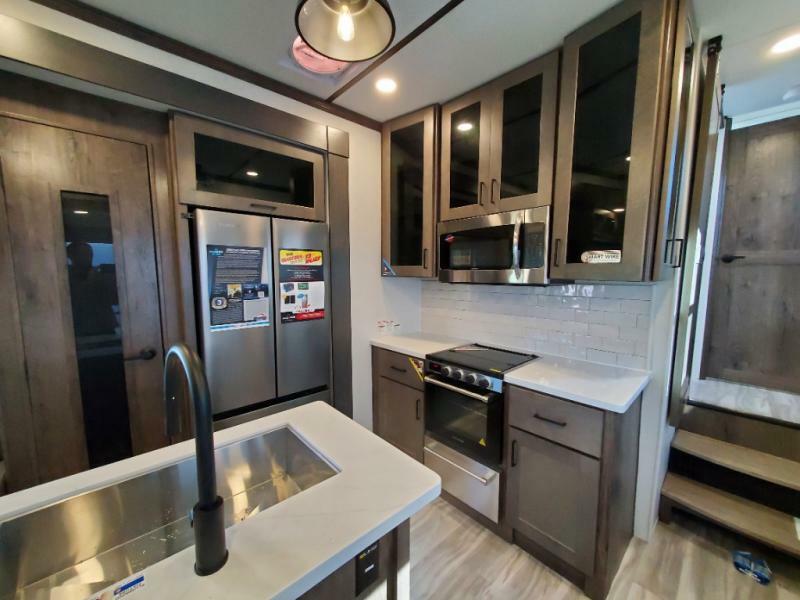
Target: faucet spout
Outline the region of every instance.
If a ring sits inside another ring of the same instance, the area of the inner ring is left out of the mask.
[[[198,575],[209,575],[219,570],[228,559],[225,537],[223,499],[217,495],[211,401],[204,369],[199,356],[184,343],[177,343],[169,349],[165,358],[163,385],[167,410],[167,425],[168,433],[175,431],[177,423],[178,405],[176,398],[182,396],[184,389],[188,392],[194,411],[198,501],[192,512],[192,526],[194,531],[196,556],[195,571]]]

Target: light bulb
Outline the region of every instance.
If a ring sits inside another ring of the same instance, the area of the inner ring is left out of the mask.
[[[348,42],[353,40],[355,34],[354,29],[354,22],[348,6],[344,5],[340,10],[337,27],[337,33],[341,40]]]

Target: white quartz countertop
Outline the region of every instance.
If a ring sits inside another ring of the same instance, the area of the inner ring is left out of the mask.
[[[601,409],[619,413],[625,412],[649,383],[651,376],[650,372],[587,361],[537,353],[538,358],[505,374],[504,382]],[[378,347],[421,358],[427,354],[470,343],[463,340],[419,333],[399,336],[386,335],[374,338],[372,344]],[[512,351],[529,351],[524,349],[508,347]]]
[[[193,573],[194,550],[192,546],[146,569],[144,586],[131,595],[137,600],[156,598],[245,600],[275,598],[295,598],[321,581],[365,548],[405,521],[439,495],[441,482],[439,476],[323,402],[316,402],[218,432],[214,435],[216,447],[247,439],[287,425],[341,471],[336,475],[228,528],[226,534],[230,556],[225,566],[212,576],[200,577]],[[76,494],[119,482],[182,460],[194,455],[194,441],[190,440],[0,498],[0,521]]]
[[[418,333],[403,335],[386,334],[374,337],[371,341],[372,345],[377,347],[422,359],[428,354],[438,352],[469,343],[469,341],[456,338]]]
[[[506,383],[548,394],[597,408],[618,413],[625,413],[650,381],[651,376],[649,372],[580,360],[540,354],[537,359],[506,373],[504,379]]]

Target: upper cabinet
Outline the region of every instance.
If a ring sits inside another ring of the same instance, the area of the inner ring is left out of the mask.
[[[551,257],[551,277],[568,279],[640,281],[651,277],[654,225],[659,205],[664,154],[664,130],[666,126],[675,39],[671,14],[675,7],[671,0],[626,0],[568,36],[563,49],[557,159],[553,208],[553,247]]]
[[[382,134],[382,246],[383,274],[393,276],[431,277],[435,275],[436,164],[438,154],[437,141],[437,108],[433,106],[383,124]]]
[[[441,220],[449,220],[550,204],[555,140],[558,52],[553,52],[448,103],[442,108],[441,207]]]
[[[180,203],[319,221],[325,221],[325,187],[324,158],[322,154],[220,124],[176,113],[172,115],[171,128],[177,177],[178,197]]]

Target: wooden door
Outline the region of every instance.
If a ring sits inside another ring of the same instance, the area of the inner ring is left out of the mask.
[[[16,298],[16,314],[3,314],[2,327],[17,327],[25,372],[16,374],[18,401],[29,405],[33,450],[40,483],[166,445],[161,393],[162,342],[147,150],[143,145],[0,116],[0,166],[3,178],[5,230],[0,233],[8,239],[12,288],[8,292]],[[13,489],[16,474],[9,472]]]
[[[376,426],[376,433],[400,449],[419,461],[423,460],[424,431],[423,418],[424,413],[423,392],[382,377],[376,382],[379,387],[375,409],[377,413],[375,418]]]
[[[640,281],[646,277],[646,267],[651,264],[653,216],[659,195],[663,160],[663,131],[665,127],[671,69],[673,3],[668,0],[625,0],[565,38],[561,75],[557,158],[553,207],[553,246],[551,272],[553,278],[622,281]]]
[[[594,573],[595,546],[597,526],[600,474],[600,461],[512,427],[509,431],[509,454],[511,461],[507,483],[507,514],[511,527],[553,554],[586,574]]]
[[[702,376],[800,394],[800,375],[797,358],[800,349],[800,181],[800,116],[773,122],[730,131],[726,136],[725,184],[717,248],[713,258],[708,304],[707,333],[702,370]]]
[[[435,234],[436,220],[436,183],[438,148],[438,107],[432,106],[384,123],[382,133],[382,275],[389,276],[434,277],[436,270]]]
[[[491,83],[492,95],[491,156],[488,213],[525,209],[551,204],[556,131],[557,80],[559,55],[556,50],[513,71]]]
[[[491,90],[487,87],[482,87],[445,104],[442,109],[442,118],[440,196],[442,221],[481,215],[486,213],[489,200],[489,177],[491,142]]]

